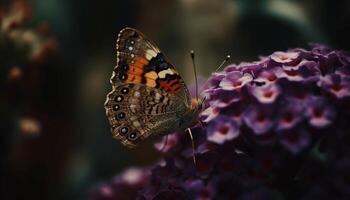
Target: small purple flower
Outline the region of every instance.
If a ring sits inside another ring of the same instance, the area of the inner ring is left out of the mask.
[[[220,114],[228,116],[237,123],[238,126],[241,126],[243,122],[242,115],[243,117],[243,112],[245,108],[245,106],[243,106],[241,102],[236,102],[232,103],[227,107],[223,109],[221,109]]]
[[[332,52],[332,49],[324,45],[315,43],[311,43],[310,46],[312,47],[311,52],[315,55],[319,56],[323,56],[327,55]]]
[[[217,72],[213,73],[209,80],[210,83],[213,88],[215,88],[219,87],[219,85],[222,80],[225,76],[225,73],[220,72]]]
[[[323,76],[319,82],[319,85],[327,91],[334,95],[338,98],[343,98],[349,96],[350,96],[350,76],[343,76],[336,74],[332,74],[330,75],[326,75],[324,78]]]
[[[265,133],[271,129],[274,125],[275,121],[272,119],[271,112],[268,110],[271,108],[266,107],[254,105],[247,107],[243,114],[243,119],[246,125],[253,130],[255,134],[260,135]]]
[[[276,73],[277,77],[280,78],[285,78],[289,80],[290,81],[300,81],[304,80],[304,79],[300,71],[300,70],[289,69],[291,70],[285,70],[281,68],[282,69],[277,70]]]
[[[349,52],[341,51],[337,51],[336,53],[339,60],[343,66],[350,66],[350,54]]]
[[[348,77],[350,77],[350,67],[342,67],[343,68],[338,68],[335,72],[335,74],[339,75],[345,78]],[[349,65],[350,66],[350,62]]]
[[[103,198],[113,198],[115,192],[111,186],[106,184],[102,185],[101,185],[99,189],[99,195]]]
[[[235,64],[231,64],[227,66],[227,68],[226,66],[224,70],[226,73],[234,71],[238,71],[238,67],[240,67]]]
[[[276,75],[276,70],[280,69],[278,68],[273,68],[271,69],[262,71],[259,75],[258,73],[258,77],[253,80],[256,82],[267,84],[273,83],[279,78]]]
[[[282,104],[280,109],[278,118],[276,128],[277,131],[286,130],[290,129],[296,126],[303,118],[303,112],[304,106],[299,101],[294,98],[288,98],[285,103]]]
[[[91,196],[95,199],[122,199],[120,200],[135,199],[137,196],[137,192],[144,187],[148,179],[149,175],[148,169],[132,167],[123,172],[120,176],[115,177],[107,182],[99,185],[92,191]]]
[[[281,67],[285,70],[298,70],[302,67],[305,67],[311,70],[313,69],[319,71],[319,69],[317,69],[317,63],[314,61],[310,61],[305,59],[304,58],[301,62],[296,65],[290,65],[286,64]]]
[[[291,129],[287,131],[280,132],[281,140],[281,144],[291,152],[295,154],[297,154],[299,153],[309,145],[310,139],[310,135],[305,130],[301,129]]]
[[[212,189],[211,185],[207,184],[202,180],[190,180],[185,183],[191,195],[196,197],[195,200],[207,200],[212,199],[214,198],[213,193],[214,195],[213,187]]]
[[[277,84],[265,84],[265,85],[258,87],[250,87],[251,92],[254,97],[261,103],[266,104],[273,103],[279,95],[282,92]]]
[[[213,106],[209,107],[200,114],[200,117],[201,121],[205,122],[209,122],[213,119],[219,115],[220,111],[220,109]]]
[[[295,60],[299,57],[299,53],[297,52],[282,52],[278,51],[278,52],[273,53],[270,57],[272,60],[278,63],[290,63]]]
[[[268,59],[263,59],[265,60],[252,62],[250,63],[244,62],[240,63],[236,68],[238,72],[239,71],[243,74],[249,74],[253,76],[259,71],[263,68],[267,67],[267,63]]]
[[[292,82],[285,79],[281,79],[283,80],[279,80],[279,84],[283,91],[283,95],[285,97],[282,99],[287,99],[287,101],[291,100],[297,102],[295,103],[303,106],[307,106],[308,104],[308,100],[314,88],[308,84],[306,84],[302,82]],[[302,89],[302,90],[300,89],[301,87]]]
[[[172,133],[174,134],[170,134],[162,138],[160,142],[154,144],[155,148],[159,151],[167,152],[173,148],[174,147],[175,147],[178,141],[178,134],[180,133]]]
[[[207,130],[207,137],[208,141],[213,142],[218,144],[222,144],[235,138],[239,135],[239,128],[235,121],[230,118],[230,117],[221,115],[217,117],[209,123]]]
[[[333,109],[330,105],[326,103],[325,99],[320,97],[313,96],[309,98],[308,103],[309,101],[306,111],[305,115],[308,117],[310,125],[311,125],[317,128],[322,128],[327,126],[331,124],[335,118],[335,114]]]
[[[210,92],[210,96],[209,99],[216,99],[212,101],[210,101],[210,105],[215,107],[222,108],[226,107],[232,103],[240,100],[240,96],[241,94],[237,91],[229,91],[218,88],[219,89],[215,89]]]
[[[241,88],[242,87],[253,79],[253,77],[249,74],[243,74],[242,76],[241,72],[237,71],[233,71],[228,73],[227,73],[226,77],[222,79],[219,86],[224,90],[229,90],[229,91]]]
[[[142,184],[144,182],[147,175],[144,169],[136,168],[138,167],[132,167],[134,168],[129,168],[123,172],[122,176],[121,177],[122,181],[129,185],[135,185]]]

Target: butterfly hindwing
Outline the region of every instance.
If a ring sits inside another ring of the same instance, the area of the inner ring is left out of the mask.
[[[164,135],[172,131],[176,130],[178,121],[175,110],[176,102],[181,100],[177,97],[172,95],[164,91],[143,85],[132,84],[128,83],[121,83],[108,94],[106,104],[105,102],[106,113],[112,128],[113,137],[121,141],[122,144],[128,147],[134,147],[140,142],[152,136]]]

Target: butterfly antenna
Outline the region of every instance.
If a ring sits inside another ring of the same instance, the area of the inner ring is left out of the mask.
[[[192,63],[193,68],[194,72],[195,79],[196,89],[195,87],[196,93],[196,98],[198,101],[198,84],[197,73],[195,63],[195,55],[194,50],[191,50],[190,52]]]
[[[194,164],[196,165],[195,150],[194,142],[192,133],[190,128],[187,129],[190,136],[192,147],[192,156]]]
[[[220,67],[216,67],[218,68],[214,71],[214,73],[218,71],[228,62],[231,57],[232,56],[228,55],[226,57],[219,66]]]
[[[226,57],[216,69],[213,73],[217,72],[228,62],[231,57],[232,56],[228,55]],[[207,79],[207,81],[201,86],[203,87],[208,83],[209,79]]]

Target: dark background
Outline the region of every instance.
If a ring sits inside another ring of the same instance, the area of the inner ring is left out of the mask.
[[[350,1],[318,0],[270,0],[266,1],[250,0],[176,0],[172,1],[154,0],[104,1],[82,0],[32,0],[27,2],[32,12],[32,19],[27,23],[25,28],[31,28],[44,21],[49,24],[52,35],[56,38],[58,45],[57,51],[45,64],[24,66],[23,76],[19,83],[10,83],[3,80],[9,68],[6,64],[15,62],[21,58],[21,52],[2,50],[0,56],[1,84],[1,150],[3,154],[1,161],[1,190],[0,199],[87,199],[90,188],[102,181],[120,173],[124,168],[132,166],[146,166],[157,160],[161,155],[154,150],[151,141],[134,150],[127,149],[112,138],[110,132],[103,105],[107,93],[111,88],[109,81],[116,60],[115,43],[118,32],[125,26],[134,27],[143,32],[160,47],[178,69],[188,84],[192,83],[193,77],[189,51],[195,49],[199,74],[206,77],[217,67],[227,54],[231,54],[231,63],[252,62],[262,55],[267,55],[275,51],[282,51],[295,47],[306,47],[309,42],[323,43],[337,49],[350,50]],[[34,134],[26,134],[17,126],[23,117],[33,119],[41,129]],[[12,1],[0,0],[0,7],[6,8]]]

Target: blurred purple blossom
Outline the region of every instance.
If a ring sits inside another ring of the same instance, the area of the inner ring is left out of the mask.
[[[259,105],[252,105],[248,107],[247,107],[245,111],[244,110],[243,118],[246,125],[253,130],[255,134],[259,135],[265,133],[271,129],[272,129],[274,125],[273,114],[271,111],[271,107]]]
[[[278,63],[291,63],[296,60],[297,60],[298,56],[299,58],[299,53],[297,52],[284,52],[279,51],[275,52],[270,56],[271,60],[272,60]]]
[[[237,71],[230,71],[232,72],[228,72],[224,78],[221,81],[219,85],[221,89],[231,91],[237,89],[238,89],[244,86],[244,85],[252,80],[252,76],[249,74],[242,74],[241,72]]]
[[[321,78],[319,82],[319,85],[328,92],[332,94],[338,98],[341,98],[350,96],[350,76],[345,75],[331,74],[332,75],[327,75]],[[343,72],[339,72],[340,74]]]
[[[212,123],[208,126],[207,131],[207,140],[218,144],[223,144],[225,141],[229,141],[233,139],[239,135],[239,128],[235,121],[234,121],[228,117],[223,115],[215,118]]]
[[[199,117],[202,124],[192,128],[195,145],[196,166],[192,161],[191,142],[184,132],[169,136],[171,142],[164,149],[168,154],[163,162],[154,166],[143,187],[137,194],[140,199],[312,199],[326,196],[331,197],[346,198],[350,184],[340,173],[349,176],[350,128],[348,121],[350,114],[350,54],[313,43],[309,49],[296,48],[283,52],[276,52],[269,56],[264,56],[258,61],[227,66],[223,71],[214,73],[209,80],[210,86],[207,86],[204,92],[206,96],[206,108]],[[158,150],[164,145],[164,141],[155,145]],[[330,174],[336,174],[333,178]]]

